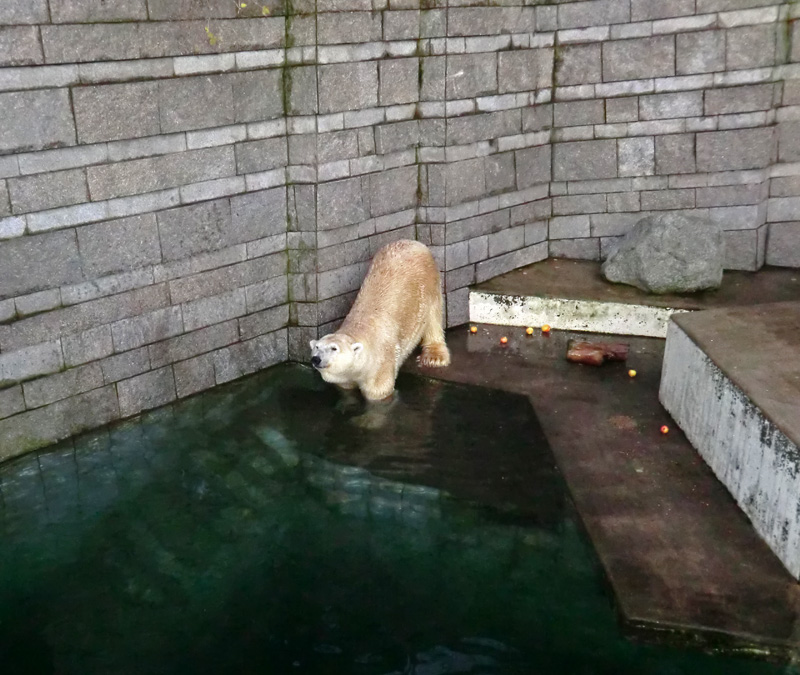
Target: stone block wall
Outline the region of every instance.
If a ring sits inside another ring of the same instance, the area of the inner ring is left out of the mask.
[[[795,199],[800,182],[797,151],[800,113],[797,95],[800,67],[798,50],[800,7],[799,3],[752,0],[597,0],[589,2],[558,4],[553,99],[553,146],[552,217],[549,223],[549,255],[602,260],[620,237],[643,215],[660,211],[681,211],[718,221],[725,231],[728,269],[757,270],[765,263],[796,266],[800,260],[800,203]]]
[[[287,121],[284,111],[284,70],[287,21],[278,5],[237,8],[234,2],[194,2],[190,0],[36,0],[1,3],[0,11],[0,460],[82,430],[136,414],[287,359],[289,304],[287,277]]]
[[[443,272],[450,326],[467,320],[467,296],[469,284],[547,257],[547,219],[549,215],[550,133],[535,116],[535,99],[552,89],[553,47],[536,43],[536,8],[532,6],[472,7],[421,6],[417,0],[344,0],[335,2],[317,2],[314,15],[291,18],[292,30],[309,20],[301,35],[304,64],[289,70],[289,163],[302,165],[289,187],[289,286],[292,299],[289,354],[306,359],[308,340],[335,328],[350,307],[372,256],[380,246],[399,238],[417,238],[430,246]]]
[[[729,268],[756,269],[763,264],[800,265],[800,2],[769,0],[449,0],[118,0],[8,0],[0,12],[0,459],[102,423],[141,412],[289,358],[306,359],[308,340],[333,329],[347,312],[375,250],[396,238],[416,238],[430,245],[443,271],[449,326],[466,321],[469,284],[551,256],[599,259],[636,220],[649,212],[677,209],[718,219],[726,230]]]

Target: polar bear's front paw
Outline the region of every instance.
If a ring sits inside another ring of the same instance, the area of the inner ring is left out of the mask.
[[[351,419],[351,423],[358,428],[366,430],[377,430],[382,428],[386,422],[386,414],[382,412],[368,411]]]
[[[381,429],[387,422],[390,412],[395,409],[399,401],[399,397],[395,391],[387,397],[379,401],[373,401],[367,402],[366,408],[363,413],[355,417],[351,418],[351,422],[357,427],[367,430],[374,430]]]
[[[352,394],[344,395],[339,399],[334,408],[335,411],[339,413],[346,414],[359,410],[362,405],[361,399],[354,393]]]
[[[447,367],[450,363],[450,355],[447,346],[443,343],[437,343],[423,346],[421,355],[417,359],[418,363],[424,367]]]

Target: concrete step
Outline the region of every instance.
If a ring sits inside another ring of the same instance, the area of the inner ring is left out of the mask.
[[[538,327],[547,323],[554,329],[665,338],[671,314],[720,307],[757,304],[762,302],[790,300],[800,298],[800,271],[786,268],[766,268],[757,273],[726,271],[721,289],[690,295],[651,295],[630,286],[609,283],[601,275],[599,262],[549,259],[497,277],[472,288],[469,301],[470,321],[499,325]]]
[[[662,403],[750,520],[757,531],[796,579],[800,579],[800,295],[796,301],[675,315],[669,324],[659,396]]]

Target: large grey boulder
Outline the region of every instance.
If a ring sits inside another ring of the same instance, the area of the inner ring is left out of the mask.
[[[606,279],[613,282],[629,284],[651,293],[683,293],[718,288],[722,280],[724,257],[724,242],[722,230],[718,224],[708,220],[672,213],[666,213],[642,218],[622,239],[619,246],[602,265],[602,271]]]

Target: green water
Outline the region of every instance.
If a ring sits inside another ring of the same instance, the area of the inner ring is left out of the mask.
[[[400,400],[377,416],[342,400],[309,369],[283,365],[241,382],[0,467],[0,665],[3,673],[113,674],[282,673],[443,675],[450,673],[579,674],[795,673],[769,664],[634,643],[623,638],[593,554],[582,535],[544,437],[526,399],[508,394],[403,377]]]

